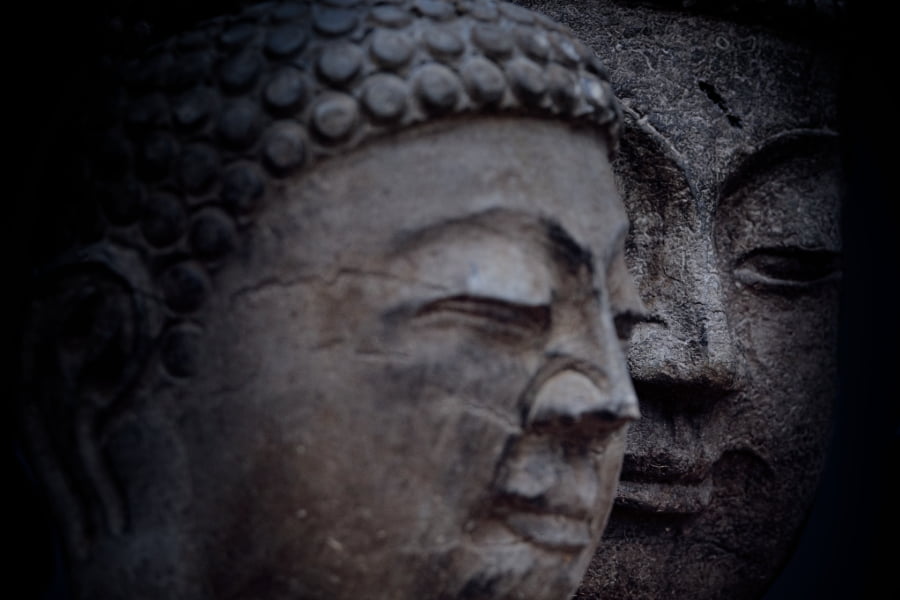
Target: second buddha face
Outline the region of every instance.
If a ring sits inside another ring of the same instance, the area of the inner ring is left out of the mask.
[[[626,255],[651,319],[635,328],[628,359],[644,418],[629,431],[622,476],[609,526],[578,598],[759,598],[786,561],[809,509],[824,460],[832,404],[836,391],[835,367],[840,240],[840,173],[836,136],[836,64],[831,41],[681,10],[670,11],[625,3],[575,1],[560,12],[553,2],[525,2],[566,22],[606,60],[614,86],[626,109],[626,131],[616,168],[631,223]]]

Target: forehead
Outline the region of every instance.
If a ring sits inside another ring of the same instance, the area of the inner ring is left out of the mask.
[[[395,250],[420,232],[434,232],[433,239],[463,242],[472,232],[462,236],[441,236],[440,227],[456,227],[462,221],[474,219],[483,236],[514,240],[517,231],[536,231],[541,223],[556,223],[599,263],[609,261],[627,227],[627,218],[615,188],[604,139],[591,131],[577,130],[562,122],[512,118],[481,118],[438,122],[363,147],[347,155],[328,160],[312,172],[286,181],[273,195],[250,236],[257,238],[252,245],[277,244],[282,258],[294,252],[296,265],[331,260],[339,264],[348,255],[382,256]],[[520,228],[526,221],[536,226]]]
[[[835,131],[837,123],[836,94],[838,85],[839,47],[825,32],[783,31],[752,23],[742,23],[713,16],[612,2],[574,0],[571,4],[579,18],[560,10],[549,0],[525,2],[567,23],[604,58],[617,94],[623,103],[629,127],[624,139],[634,138],[636,132],[653,137],[687,180],[700,207],[715,205],[716,191],[740,162],[776,137],[796,130]]]

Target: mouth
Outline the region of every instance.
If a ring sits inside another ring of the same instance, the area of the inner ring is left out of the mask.
[[[521,538],[544,549],[568,553],[576,553],[592,546],[600,536],[596,530],[594,509],[585,502],[570,502],[562,504],[549,500],[547,496],[542,495],[527,497],[517,493],[506,491],[496,497],[492,510],[493,516],[509,530]]]
[[[620,480],[615,500],[613,506],[644,512],[662,514],[683,515],[696,514],[702,512],[709,506],[712,495],[712,480],[708,478],[699,483],[693,484],[681,484],[673,482],[639,482]]]
[[[490,515],[490,519],[520,539],[539,548],[571,555],[591,550],[600,539],[600,525],[610,510],[614,482],[620,465],[623,436],[616,434],[621,428],[598,439],[592,436],[562,438],[558,435],[531,431],[510,441],[498,466],[493,484],[493,499],[484,506]]]
[[[707,509],[712,499],[713,484],[710,465],[671,460],[664,457],[655,457],[651,460],[626,454],[614,504],[614,506],[631,510],[656,514],[687,515],[700,513]]]
[[[595,540],[594,532],[589,518],[572,516],[561,512],[535,510],[527,508],[508,505],[495,513],[502,523],[516,535],[533,544],[549,550],[571,553],[577,553],[591,546]]]

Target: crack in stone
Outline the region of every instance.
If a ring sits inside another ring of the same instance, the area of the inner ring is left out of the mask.
[[[698,88],[705,93],[710,100],[714,102],[719,109],[724,113],[731,126],[740,129],[743,127],[740,117],[732,113],[728,108],[727,103],[724,98],[719,93],[712,84],[704,81],[698,81]]]
[[[669,153],[669,157],[675,164],[687,184],[692,198],[697,200],[699,193],[693,181],[688,175],[688,170],[686,161],[684,157],[675,147],[670,140],[651,124],[647,115],[643,115],[634,109],[628,106],[623,106],[624,113],[632,118],[637,127],[661,142]]]

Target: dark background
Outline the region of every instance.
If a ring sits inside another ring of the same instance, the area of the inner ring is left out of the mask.
[[[844,271],[842,287],[839,357],[839,391],[834,437],[825,476],[807,526],[794,557],[768,595],[767,600],[795,598],[900,598],[898,535],[900,531],[900,398],[898,391],[900,324],[897,301],[900,224],[896,194],[891,194],[889,177],[897,174],[898,119],[890,108],[890,61],[897,56],[898,22],[888,17],[884,3],[850,1],[846,32],[848,52],[843,69],[840,108],[843,159],[849,190],[844,207]]]
[[[846,48],[840,106],[844,160],[849,190],[844,212],[845,255],[840,344],[840,386],[834,439],[820,491],[794,556],[765,599],[900,598],[900,549],[900,426],[898,292],[900,225],[897,194],[890,189],[889,176],[899,172],[898,96],[888,90],[900,72],[897,62],[898,21],[888,18],[886,3],[849,0],[842,28]],[[8,262],[4,287],[9,307],[3,310],[7,357],[7,421],[11,435],[8,447],[4,541],[8,557],[4,597],[65,599],[65,574],[51,522],[15,447],[14,416],[20,328],[32,258],[38,254],[31,241],[39,238],[46,216],[38,211],[34,192],[36,183],[60,171],[56,123],[66,115],[63,99],[72,89],[87,89],[94,84],[89,66],[98,54],[112,47],[126,54],[193,22],[242,3],[237,0],[93,1],[78,3],[45,0],[5,9],[3,93],[7,102],[1,138],[7,147],[4,234]]]

